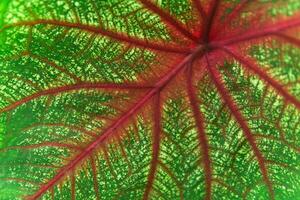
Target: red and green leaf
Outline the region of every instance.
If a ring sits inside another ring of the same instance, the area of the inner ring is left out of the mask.
[[[106,1],[88,0],[3,0],[0,4],[0,199],[153,199],[292,199],[300,199],[300,59],[300,5],[298,0],[276,0],[272,1],[254,0],[179,0],[175,1],[161,0],[110,0]]]

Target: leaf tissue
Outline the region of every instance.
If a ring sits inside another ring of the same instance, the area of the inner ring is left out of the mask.
[[[0,200],[36,199],[51,200],[212,200],[300,200],[300,0],[0,0]]]

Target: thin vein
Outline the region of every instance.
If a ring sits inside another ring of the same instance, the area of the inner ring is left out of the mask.
[[[95,189],[96,200],[100,200],[99,188],[98,173],[95,157],[94,156],[96,155],[92,154],[90,158],[90,162],[92,169],[93,183],[94,191]]]
[[[230,27],[230,23],[238,17],[238,15],[240,15],[242,10],[243,10],[248,3],[250,3],[250,0],[243,0],[235,6],[233,10],[225,20],[224,23],[220,24],[220,26],[219,30],[223,30],[228,24]],[[253,0],[251,1],[255,3],[256,0]]]
[[[141,108],[163,87],[171,81],[173,77],[175,77],[179,72],[185,68],[186,64],[194,56],[194,52],[181,61],[178,65],[173,68],[157,82],[156,86],[146,93],[142,98],[138,100],[136,104],[131,107],[118,118],[108,127],[93,141],[89,144],[77,155],[67,164],[58,171],[56,175],[38,189],[35,193],[28,197],[29,200],[35,200],[39,198],[46,192],[56,184],[65,176],[66,172],[72,171],[80,163],[87,157],[92,154],[97,147],[102,143],[112,136],[116,132],[115,130],[123,124]]]
[[[189,39],[195,42],[198,42],[198,38],[195,36],[184,27],[181,23],[176,20],[168,13],[164,11],[160,8],[148,0],[140,0],[141,3],[147,8],[158,15],[161,19],[166,21],[166,23],[171,25],[172,26],[178,31]]]
[[[299,109],[300,109],[300,102],[297,98],[292,95],[277,81],[269,75],[269,74],[259,67],[255,60],[248,58],[247,57],[242,55],[237,52],[230,49],[226,47],[223,47],[224,51],[228,53],[228,54],[232,56],[238,61],[247,69],[248,69],[253,72],[257,75],[263,80],[272,86],[285,100],[293,104]]]
[[[153,43],[149,42],[149,41],[137,38],[132,36],[128,36],[124,34],[117,33],[109,30],[106,30],[100,27],[89,25],[64,21],[54,20],[38,19],[40,20],[28,21],[24,21],[4,26],[1,30],[0,28],[0,33],[5,30],[11,28],[21,26],[26,26],[47,25],[51,25],[64,27],[69,28],[73,28],[92,33],[101,35],[106,36],[119,41],[128,43],[132,44],[149,49],[167,52],[176,53],[181,53],[183,54],[190,53],[190,49],[185,48],[181,47],[172,47],[165,44]]]
[[[161,131],[161,111],[160,98],[159,91],[157,95],[156,95],[154,107],[153,112],[154,127],[153,134],[152,154],[152,158],[149,172],[146,186],[143,198],[145,200],[149,199],[149,197],[153,184],[157,170],[158,163],[159,159]]]
[[[109,89],[113,89],[117,90],[122,89],[148,89],[152,87],[148,86],[142,86],[134,84],[129,84],[99,83],[81,83],[79,84],[69,85],[52,88],[40,91],[33,94],[29,96],[23,98],[1,109],[0,108],[0,113],[6,112],[14,109],[28,102],[38,98],[43,97],[41,96],[55,95],[71,91],[81,90],[85,89],[86,90],[90,90]]]
[[[222,41],[213,42],[210,44],[212,47],[216,47],[216,48],[224,46],[235,45],[239,43],[248,41],[274,35],[276,36],[277,35],[283,31],[290,29],[299,27],[300,25],[300,17],[292,19],[283,21],[279,23],[272,25],[265,27],[267,28],[260,29],[248,30],[246,33],[242,34],[234,35],[228,38],[221,40]]]
[[[210,156],[210,149],[204,126],[204,118],[203,114],[200,110],[198,103],[197,97],[193,83],[192,84],[193,78],[192,65],[190,65],[188,69],[188,73],[186,78],[188,95],[191,106],[193,112],[194,118],[198,132],[198,136],[200,147],[201,152],[203,157],[202,156],[202,161],[204,169],[205,177],[205,187],[206,189],[205,200],[207,200],[211,199],[212,179],[212,166]]]
[[[230,110],[232,114],[243,131],[244,135],[248,142],[254,154],[257,159],[259,167],[263,177],[263,180],[268,190],[269,195],[272,200],[274,200],[274,194],[273,187],[268,175],[268,171],[266,166],[265,159],[257,146],[255,139],[255,138],[252,134],[247,122],[240,111],[238,105],[237,105],[222,81],[222,77],[220,73],[216,68],[215,66],[211,66],[207,57],[206,58],[207,63],[206,67],[218,91],[218,92]]]
[[[212,27],[214,23],[215,17],[216,19],[217,10],[219,6],[220,2],[220,0],[213,0],[213,2],[210,10],[208,14],[205,26],[203,29],[203,35],[202,33],[203,40],[204,42],[208,42],[210,39],[210,34]]]
[[[300,48],[300,39],[298,39],[294,37],[287,35],[283,33],[275,33],[274,35],[284,39],[286,41],[292,44],[293,45],[294,45]]]
[[[206,15],[207,15],[205,11],[201,2],[201,0],[192,0],[198,12],[199,16],[202,20],[205,20],[206,19]]]
[[[75,145],[63,143],[57,142],[45,142],[41,143],[28,145],[18,146],[12,146],[5,148],[1,149],[0,152],[11,150],[18,149],[34,149],[43,147],[47,146],[48,147],[55,147],[60,148],[58,147],[66,148],[72,150],[81,150],[81,148]]]
[[[63,128],[67,128],[69,130],[81,133],[89,136],[93,138],[97,137],[97,134],[92,131],[86,130],[85,128],[78,126],[68,124],[58,123],[35,123],[24,129],[21,131],[27,131],[35,128],[42,127],[52,127],[59,128],[59,127]]]
[[[28,56],[33,58],[34,59],[35,59],[48,65],[61,72],[62,73],[63,73],[71,78],[77,82],[81,82],[81,79],[74,74],[67,70],[65,68],[58,65],[54,62],[48,59],[49,58],[41,57],[41,56],[30,53],[28,53]]]

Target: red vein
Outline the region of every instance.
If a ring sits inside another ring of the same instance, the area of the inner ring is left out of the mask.
[[[75,184],[76,183],[75,176],[74,171],[71,175],[70,179],[71,178],[70,182],[71,180],[71,200],[75,200],[76,199],[76,195]]]
[[[161,112],[160,97],[159,93],[158,93],[155,100],[155,103],[153,111],[153,115],[154,125],[153,135],[152,154],[152,158],[149,173],[147,181],[147,183],[143,197],[143,200],[147,200],[149,197],[150,192],[152,188],[156,173],[159,159],[160,144],[161,124]]]
[[[217,47],[229,45],[233,45],[242,42],[260,38],[272,35],[277,35],[281,32],[288,29],[293,28],[300,26],[300,18],[296,18],[296,19],[287,20],[280,22],[282,23],[275,24],[263,29],[252,29],[248,31],[244,34],[235,35],[230,37],[230,38],[217,42],[212,42],[210,46]]]
[[[37,186],[40,184],[37,182],[28,180],[21,178],[17,178],[10,177],[6,178],[0,178],[0,180],[11,181],[15,181],[19,182],[28,183],[35,186]]]
[[[94,156],[92,153],[90,160],[92,170],[93,182],[94,182],[93,185],[95,192],[96,196],[96,200],[100,200],[99,187],[99,185],[97,175],[98,174],[95,160]]]
[[[158,163],[161,167],[170,177],[175,183],[175,184],[177,187],[180,194],[179,197],[180,195],[180,200],[184,200],[184,197],[182,184],[177,178],[171,170],[163,163],[159,161],[158,162]]]
[[[50,165],[42,165],[38,164],[26,163],[3,163],[5,164],[1,164],[1,166],[17,166],[15,165],[21,166],[25,166],[41,168],[58,168],[58,166]]]
[[[200,0],[192,0],[196,8],[199,13],[199,15],[202,19],[203,20],[207,19],[206,18],[206,13],[202,5]]]
[[[66,128],[73,131],[77,131],[81,133],[83,133],[92,137],[97,137],[97,134],[92,131],[87,130],[81,127],[76,126],[72,125],[65,124],[61,123],[35,123],[24,129],[22,130],[25,131],[30,130],[30,129],[41,126],[50,127],[61,127]]]
[[[208,140],[206,136],[204,125],[204,117],[198,105],[197,95],[196,94],[195,89],[192,82],[193,80],[193,76],[192,65],[190,65],[188,69],[188,73],[186,78],[187,84],[187,90],[190,103],[193,113],[194,118],[198,132],[198,137],[201,151],[203,156],[202,161],[204,169],[205,177],[205,185],[206,189],[205,200],[207,200],[211,199],[212,177],[211,161],[210,157]]]
[[[117,180],[117,175],[115,171],[112,163],[111,162],[110,156],[109,156],[107,148],[104,148],[103,152],[103,156],[106,162],[107,167],[109,168],[110,172],[115,180],[116,178]],[[112,152],[111,154],[113,154]]]
[[[76,8],[72,3],[70,0],[65,0],[69,7],[71,11],[75,17],[76,22],[80,23],[78,22],[80,22],[80,18],[76,10]]]
[[[1,76],[2,75],[10,79],[16,79],[18,81],[22,82],[24,85],[24,83],[36,90],[38,90],[42,88],[39,85],[32,81],[28,79],[26,79],[20,75],[19,74],[15,74],[14,72],[14,74],[3,72],[1,72]]]
[[[256,186],[260,185],[262,181],[260,180],[257,181],[246,187],[246,188],[242,193],[242,199],[245,200],[250,199],[246,197],[250,194],[251,190],[253,190]]]
[[[51,199],[54,200],[55,196],[55,192],[53,188],[52,187],[50,191],[51,197]]]
[[[279,142],[285,145],[294,151],[298,153],[300,153],[300,147],[298,147],[294,144],[291,143],[284,138],[280,137],[282,138],[278,138],[271,135],[257,134],[255,134],[254,137],[263,138],[270,140],[272,140],[276,142]]]
[[[228,53],[228,54],[232,56],[238,61],[247,69],[248,69],[256,74],[262,79],[272,86],[285,100],[293,104],[299,109],[300,109],[300,101],[297,99],[287,91],[284,88],[280,83],[273,78],[269,76],[270,75],[257,65],[257,64],[253,59],[247,58],[232,50],[226,47],[223,47],[224,51]]]
[[[228,190],[232,192],[232,193],[238,195],[236,196],[240,196],[242,195],[238,192],[232,187],[224,182],[220,179],[213,179],[213,183],[214,182],[218,184]]]
[[[40,91],[31,95],[21,99],[0,110],[0,113],[6,112],[11,110],[30,101],[38,98],[43,96],[52,95],[56,95],[62,93],[69,92],[67,91],[81,90],[85,89],[85,90],[106,89],[143,89],[152,88],[148,86],[142,86],[135,84],[128,84],[124,83],[120,84],[110,83],[81,83],[79,84],[69,85],[57,87]]]
[[[300,47],[300,40],[296,38],[292,37],[282,33],[275,33],[275,35],[282,38],[288,42],[299,47]]]
[[[48,58],[44,58],[40,56],[34,54],[28,53],[28,56],[33,58],[46,64],[61,72],[75,80],[75,81],[80,82],[81,82],[81,79],[69,71],[62,67],[58,65],[54,62],[49,60]]]
[[[158,15],[161,19],[166,21],[166,22],[172,26],[182,34],[188,38],[195,42],[198,42],[198,38],[195,36],[190,32],[179,22],[172,17],[169,13],[165,12],[157,6],[149,1],[150,0],[140,0],[141,3],[147,8]]]
[[[99,12],[99,10],[95,2],[95,0],[89,0],[90,4],[91,3],[93,11],[95,12],[97,16],[97,20],[100,25],[102,25],[103,21],[102,23],[102,18]]]
[[[64,21],[53,20],[39,19],[40,20],[28,21],[24,21],[4,26],[0,31],[1,32],[6,29],[19,26],[33,26],[42,24],[45,25],[52,25],[70,28],[73,28],[81,30],[92,33],[98,34],[112,38],[119,41],[128,43],[143,47],[147,49],[151,49],[161,51],[176,53],[183,53],[185,54],[190,52],[190,49],[185,48],[181,47],[172,47],[167,45],[163,45],[156,43],[151,43],[145,40],[120,34],[109,30],[106,30],[100,27],[83,24]]]
[[[248,2],[249,4],[250,0],[243,0],[235,6],[233,10],[225,20],[223,24],[222,22],[220,29],[219,27],[219,30],[222,30],[228,25],[232,22],[232,20],[236,19],[236,18],[241,12],[247,4]],[[254,1],[256,0],[252,0]]]
[[[132,170],[132,167],[127,155],[127,154],[124,148],[124,145],[123,145],[120,137],[117,137],[117,141],[119,148],[120,146],[122,156],[124,157],[125,161],[127,164],[129,169],[128,170],[128,174],[131,174]]]
[[[290,166],[290,164],[286,163],[282,163],[278,161],[270,160],[266,160],[266,163],[268,163],[268,165],[274,165],[278,166],[282,168],[284,168],[288,170],[293,171],[298,174],[299,174],[300,170],[299,172],[299,167],[297,166]]]
[[[66,172],[73,170],[83,160],[87,157],[92,154],[95,149],[115,132],[115,130],[119,127],[124,123],[142,107],[146,104],[146,102],[154,96],[163,87],[172,80],[172,78],[178,74],[182,70],[185,68],[187,62],[188,62],[197,54],[203,49],[200,47],[195,52],[188,56],[183,60],[178,65],[173,68],[154,85],[156,86],[149,91],[140,99],[139,99],[135,105],[129,109],[122,115],[118,118],[106,129],[96,139],[86,146],[86,148],[73,158],[71,161],[58,171],[56,175],[36,191],[33,195],[29,197],[29,199],[36,200],[63,178],[66,174]]]
[[[5,103],[13,103],[13,99],[6,96],[4,96],[8,94],[6,94],[0,93],[0,98],[2,101],[3,99]],[[1,101],[1,103],[2,103],[2,102]]]
[[[205,22],[205,26],[203,30],[203,36],[202,34],[203,40],[204,42],[208,42],[210,38],[210,34],[212,26],[213,26],[214,20],[216,16],[217,10],[220,3],[220,0],[213,0],[213,2],[210,10],[208,14],[207,20]]]
[[[237,105],[227,89],[224,85],[221,75],[215,66],[210,66],[208,58],[206,56],[207,62],[207,63],[206,67],[219,93],[225,103],[228,107],[243,131],[244,135],[248,142],[251,147],[254,154],[257,159],[259,167],[263,177],[263,179],[268,189],[269,195],[271,199],[274,199],[274,193],[273,189],[272,184],[268,176],[268,171],[265,162],[265,160],[256,143],[255,138],[252,134],[247,122],[246,121],[243,116],[239,109],[238,105]]]
[[[47,146],[50,147],[61,147],[71,149],[81,150],[81,148],[77,146],[70,144],[55,142],[44,142],[42,143],[34,144],[30,145],[16,146],[11,146],[0,150],[0,152],[9,150],[14,149],[33,149]]]

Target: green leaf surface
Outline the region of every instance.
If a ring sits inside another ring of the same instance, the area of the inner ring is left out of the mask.
[[[0,200],[30,199],[59,200],[71,199],[86,200],[153,200],[268,200],[300,200],[300,5],[299,0],[78,0],[1,0],[0,5]]]

